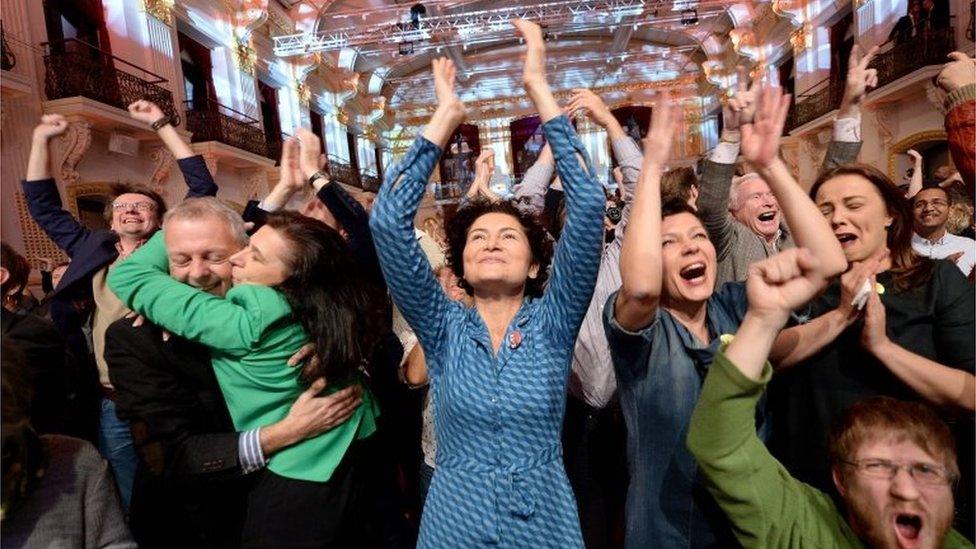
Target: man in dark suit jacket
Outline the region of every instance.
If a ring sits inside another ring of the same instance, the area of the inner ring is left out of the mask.
[[[62,115],[45,115],[33,132],[33,141],[23,188],[31,216],[45,232],[72,260],[50,299],[52,318],[73,350],[82,358],[87,357],[83,328],[90,320],[94,359],[103,396],[100,401],[97,439],[99,448],[111,465],[124,506],[128,506],[136,461],[127,425],[120,422],[115,414],[113,389],[104,359],[104,332],[110,324],[128,312],[104,284],[107,271],[115,262],[131,253],[159,228],[166,206],[161,196],[147,187],[132,185],[118,185],[111,205],[105,210],[112,229],[88,229],[63,208],[57,185],[49,170],[49,139],[68,130],[68,121]],[[189,188],[187,196],[215,196],[217,187],[203,160],[177,134],[170,119],[155,105],[147,101],[138,101],[129,106],[130,115],[137,120],[151,125],[176,158]]]
[[[130,526],[140,547],[238,547],[248,489],[247,473],[262,468],[271,454],[308,437],[315,436],[346,420],[359,403],[358,388],[351,387],[324,397],[314,396],[325,388],[324,381],[314,383],[294,404],[289,415],[275,424],[238,434],[235,430],[211,364],[209,349],[179,337],[171,337],[153,325],[137,327],[127,318],[112,323],[106,334],[106,357],[116,389],[119,417],[130,421],[139,459],[130,516]],[[217,295],[224,295],[232,283],[230,257],[246,244],[243,221],[235,212],[213,198],[188,200],[172,210],[166,222],[165,235],[171,275],[180,281]]]

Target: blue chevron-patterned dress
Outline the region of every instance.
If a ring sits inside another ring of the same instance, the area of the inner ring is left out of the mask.
[[[578,162],[588,157],[566,117],[561,116],[543,125],[564,187],[568,215],[554,257],[548,288],[541,299],[526,298],[510,325],[496,356],[493,352],[488,329],[477,311],[447,299],[414,237],[413,222],[427,181],[442,150],[420,136],[401,162],[387,177],[372,210],[371,226],[382,269],[395,302],[418,337],[425,352],[434,402],[437,457],[435,473],[422,517],[419,547],[441,548],[504,547],[564,549],[583,546],[575,500],[563,466],[560,440],[573,345],[595,285],[603,236],[604,194],[598,181]]]

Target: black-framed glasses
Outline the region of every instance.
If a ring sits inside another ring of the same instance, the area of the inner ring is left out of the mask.
[[[134,202],[130,203],[114,203],[112,206],[113,210],[118,211],[126,211],[132,209],[139,211],[151,211],[156,208],[156,204],[151,202]]]
[[[956,481],[955,475],[944,467],[935,464],[920,462],[914,462],[903,464],[883,459],[863,459],[852,461],[844,461],[844,463],[855,468],[859,472],[868,477],[888,480],[892,480],[901,469],[905,469],[916,482],[928,485],[949,485]]]

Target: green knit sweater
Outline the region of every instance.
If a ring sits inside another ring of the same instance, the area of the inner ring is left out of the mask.
[[[161,230],[143,246],[115,268],[108,277],[109,286],[127,306],[174,334],[210,347],[212,364],[236,429],[246,430],[268,425],[283,419],[304,388],[299,381],[300,368],[289,367],[285,362],[309,340],[283,295],[271,287],[255,285],[239,285],[230,290],[224,298],[217,297],[172,279],[168,273],[168,260]],[[353,441],[373,434],[378,409],[369,391],[364,386],[361,405],[346,422],[326,432],[280,451],[270,458],[268,468],[276,474],[293,479],[324,482],[329,479]],[[329,385],[329,393],[343,388]]]
[[[759,381],[749,379],[724,355],[724,344],[709,370],[690,424],[687,443],[706,479],[709,490],[732,523],[735,534],[745,548],[791,548],[814,547],[859,548],[864,546],[828,495],[794,478],[769,452],[756,434],[754,417],[757,402],[773,373],[768,362]],[[972,543],[952,529],[941,546],[947,549],[973,547]]]

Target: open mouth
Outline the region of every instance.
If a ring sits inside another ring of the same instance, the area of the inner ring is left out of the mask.
[[[850,233],[837,233],[835,235],[842,247],[848,245],[856,240],[857,238],[856,236]]]
[[[700,282],[704,280],[706,269],[705,263],[698,262],[687,266],[679,272],[680,276],[685,280],[691,282]]]
[[[770,212],[766,212],[759,214],[758,219],[762,222],[768,222],[773,221],[777,213],[773,211],[768,211]]]
[[[900,513],[895,518],[895,528],[900,545],[909,547],[914,546],[919,539],[923,524],[922,517],[912,513]]]

